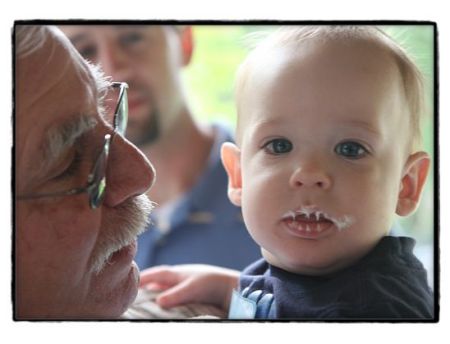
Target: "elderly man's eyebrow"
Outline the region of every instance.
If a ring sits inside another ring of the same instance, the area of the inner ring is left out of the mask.
[[[97,123],[96,118],[92,115],[81,115],[52,128],[47,132],[42,149],[42,168],[45,170],[53,164],[66,150],[72,146],[78,138],[95,127]]]

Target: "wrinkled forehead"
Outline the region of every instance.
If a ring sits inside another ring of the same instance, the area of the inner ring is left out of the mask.
[[[50,31],[44,43],[40,48],[25,56],[16,58],[15,74],[15,82],[16,150],[19,164],[24,160],[30,161],[37,156],[47,133],[56,127],[61,126],[68,122],[72,122],[82,115],[88,114],[94,116],[97,112],[98,86],[91,69],[76,51],[67,39],[58,29]]]
[[[90,94],[96,87],[95,80],[92,74],[91,69],[74,48],[67,38],[56,28],[49,31],[44,43],[40,48],[25,56],[16,58],[16,86],[18,91],[16,95],[19,101],[25,101],[32,102],[41,97],[47,92],[60,86],[79,84],[78,89],[82,84]]]

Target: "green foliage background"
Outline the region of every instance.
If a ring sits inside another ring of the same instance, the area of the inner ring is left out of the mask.
[[[186,69],[184,74],[188,96],[192,107],[198,119],[202,121],[224,121],[234,128],[236,116],[233,100],[233,88],[236,69],[249,50],[249,37],[256,32],[268,32],[276,28],[275,26],[253,26],[237,25],[215,26],[206,25],[194,27],[195,50],[192,62]],[[427,109],[423,123],[423,136],[424,148],[433,158],[433,112],[433,77],[434,63],[433,48],[434,27],[430,25],[420,25],[410,26],[401,25],[397,26],[380,26],[386,32],[404,46],[415,60],[425,77],[425,90]],[[405,219],[399,219],[399,223],[404,230],[406,234],[414,236],[421,243],[432,243],[434,226],[433,219],[433,171],[431,169],[420,207],[415,214]]]

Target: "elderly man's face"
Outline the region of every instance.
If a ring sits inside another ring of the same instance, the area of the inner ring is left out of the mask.
[[[154,174],[151,165],[137,149],[119,135],[115,135],[112,141],[106,174],[107,186],[104,202],[100,208],[94,210],[90,208],[87,194],[59,197],[50,197],[33,200],[20,200],[16,202],[16,238],[15,242],[16,266],[16,303],[18,318],[112,318],[120,315],[134,299],[137,291],[138,270],[133,261],[136,248],[135,238],[142,229],[150,208],[146,196],[136,196],[145,192],[153,184]],[[98,86],[91,70],[62,35],[55,30],[47,39],[42,48],[16,61],[16,190],[18,195],[56,192],[86,185],[88,175],[102,147],[105,134],[112,133],[112,129],[98,113]],[[53,139],[59,135],[60,141]]]

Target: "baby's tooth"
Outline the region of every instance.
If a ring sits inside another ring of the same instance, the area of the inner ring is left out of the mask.
[[[317,226],[317,231],[319,234],[322,230],[321,226],[319,223]]]
[[[317,212],[315,213],[316,221],[319,221],[320,216],[319,212]]]
[[[293,222],[295,219],[295,213],[293,211],[289,211],[287,214],[286,218],[287,216],[287,218],[292,220]]]
[[[306,227],[306,232],[311,232],[311,230],[308,224]]]

